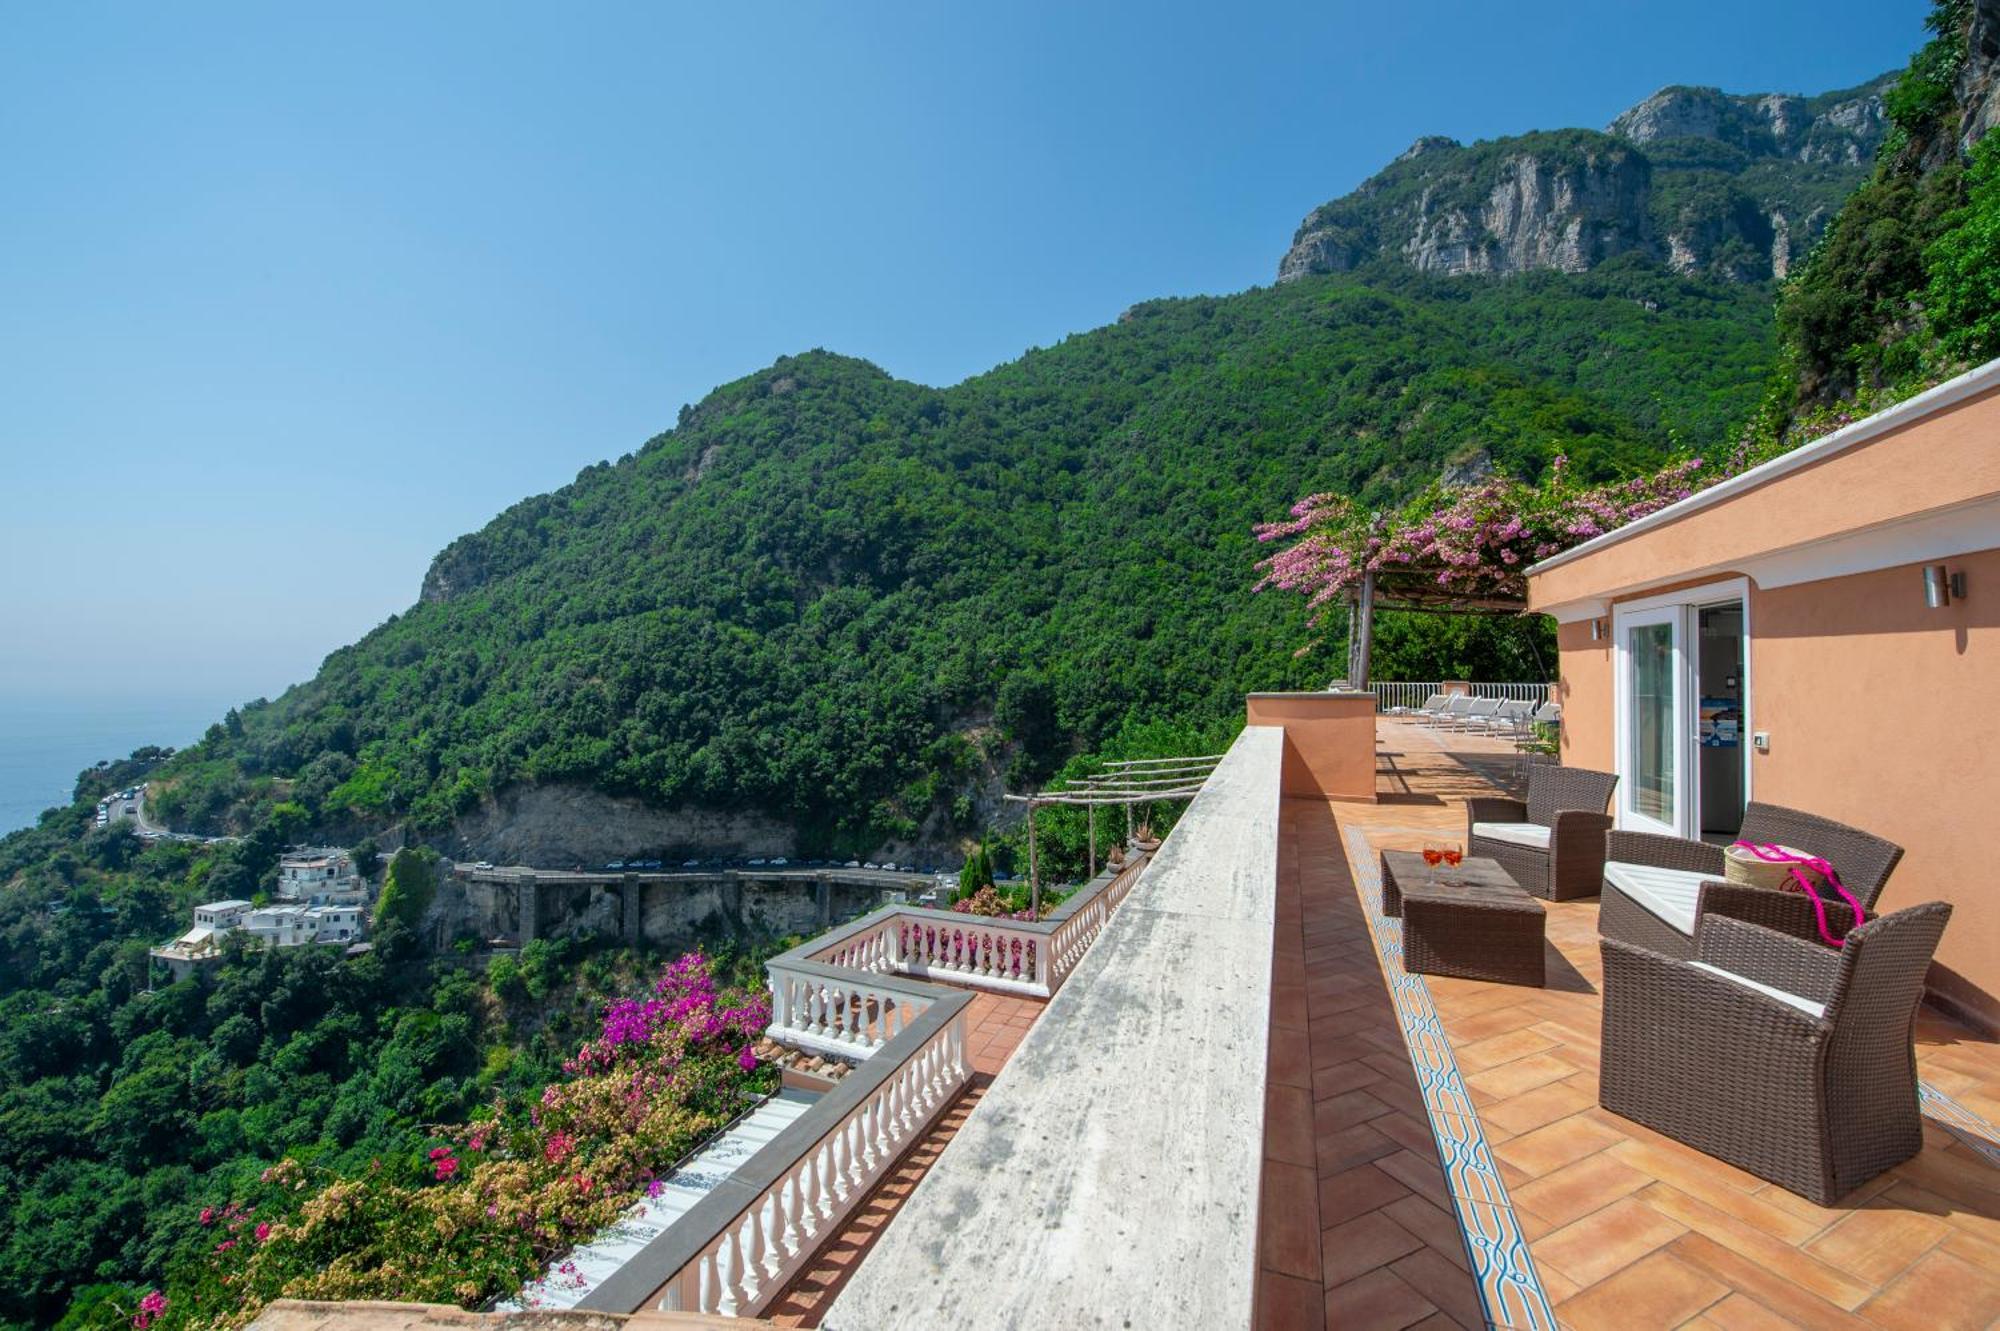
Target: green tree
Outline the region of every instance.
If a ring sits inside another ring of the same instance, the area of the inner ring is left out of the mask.
[[[1943,233],[1927,248],[1924,258],[1928,271],[1927,316],[1947,354],[1959,359],[1984,360],[2000,354],[2000,136],[1989,135],[1976,146],[1968,172],[1967,204],[1945,217]]]
[[[371,929],[375,950],[390,961],[401,961],[421,953],[425,944],[421,922],[436,893],[438,859],[433,851],[405,847],[392,858],[376,903]]]

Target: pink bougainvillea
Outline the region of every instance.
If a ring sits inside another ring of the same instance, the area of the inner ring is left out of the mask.
[[[235,1331],[275,1296],[333,1299],[395,1298],[473,1306],[527,1282],[583,1239],[612,1223],[634,1201],[662,1190],[657,1170],[711,1137],[778,1078],[753,1052],[770,1018],[766,995],[724,990],[709,959],[692,953],[666,967],[644,997],[609,1004],[597,1033],[564,1064],[564,1075],[528,1097],[503,1097],[472,1123],[434,1126],[405,1169],[377,1157],[352,1174],[287,1158],[259,1175],[257,1205],[239,1202],[200,1211],[201,1224],[223,1230],[205,1261],[176,1274],[171,1314],[142,1312],[134,1331]],[[331,1248],[366,1256],[330,1265],[323,1256]]]
[[[1375,514],[1336,494],[1312,494],[1294,504],[1287,519],[1256,526],[1254,535],[1263,543],[1289,542],[1257,565],[1263,574],[1255,590],[1274,588],[1304,594],[1317,624],[1328,607],[1373,570],[1379,585],[1393,581],[1443,599],[1525,601],[1525,569],[1533,563],[1658,510],[1693,493],[1702,460],[1692,457],[1645,476],[1586,488],[1570,481],[1566,459],[1558,456],[1538,487],[1498,475],[1468,486],[1433,486],[1396,513]]]

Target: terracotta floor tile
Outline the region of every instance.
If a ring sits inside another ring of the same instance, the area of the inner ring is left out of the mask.
[[[1258,1276],[1256,1331],[1324,1331],[1323,1290],[1317,1281],[1298,1279],[1263,1269]]]
[[[1328,1228],[1321,1235],[1321,1264],[1324,1282],[1330,1288],[1376,1268],[1382,1267],[1422,1246],[1423,1242],[1379,1209]]]
[[[1554,1047],[1558,1043],[1538,1031],[1534,1025],[1520,1028],[1454,1048],[1454,1057],[1463,1073],[1472,1073],[1528,1056],[1542,1053]]]
[[[1926,1215],[1941,1220],[1957,1232],[1963,1232],[2000,1246],[2000,1211],[1988,1213],[1939,1196],[1910,1183],[1899,1182],[1879,1195],[1883,1203]]]
[[[1316,1133],[1327,1134],[1395,1112],[1392,1107],[1365,1089],[1356,1089],[1348,1092],[1318,1100],[1311,1105],[1312,1120]]]
[[[1383,1080],[1383,1074],[1377,1069],[1356,1058],[1345,1063],[1311,1070],[1312,1087],[1316,1098],[1323,1098],[1360,1088]]]
[[[1708,1308],[1701,1316],[1685,1325],[1705,1331],[1800,1331],[1798,1324],[1779,1315],[1746,1294],[1735,1293]]]
[[[1323,1227],[1331,1227],[1410,1195],[1407,1186],[1370,1163],[1318,1180],[1319,1222]]]
[[[1870,1204],[1854,1212],[1803,1246],[1805,1251],[1862,1281],[1882,1287],[1953,1233],[1952,1227],[1943,1220],[1918,1212],[1890,1208],[1885,1204]]]
[[[1420,1092],[1413,1078],[1385,1078],[1381,1081],[1368,1087],[1368,1093],[1385,1104],[1409,1116],[1421,1119],[1428,1115]]]
[[[1340,1331],[1402,1331],[1427,1319],[1439,1310],[1391,1269],[1378,1268],[1327,1290],[1325,1296],[1325,1324]]]
[[[1264,1129],[1264,1152],[1267,1158],[1312,1168],[1316,1162],[1315,1108],[1309,1090],[1303,1087],[1272,1085],[1266,1087]]]
[[[1517,1133],[1523,1133],[1570,1115],[1595,1104],[1595,1097],[1564,1080],[1552,1083],[1513,1097],[1488,1109],[1481,1108],[1481,1117],[1499,1123]]]
[[[1462,1041],[1470,1043],[1502,1034],[1530,1028],[1536,1024],[1535,1014],[1518,1008],[1505,1008],[1475,1016],[1445,1018],[1445,1027],[1455,1043]]]
[[[1416,1116],[1403,1112],[1392,1112],[1370,1121],[1370,1126],[1421,1157],[1436,1158],[1436,1138],[1427,1117],[1420,1111]]]
[[[1727,1287],[1667,1252],[1656,1252],[1604,1281],[1588,1287],[1556,1306],[1558,1321],[1579,1331],[1633,1331],[1637,1328],[1663,1328],[1679,1326],[1731,1293]]]
[[[1303,1087],[1310,1091],[1313,1085],[1308,1046],[1299,1033],[1273,1029],[1267,1055],[1267,1081],[1274,1084]]]
[[[1421,1157],[1408,1150],[1400,1150],[1377,1161],[1376,1166],[1397,1179],[1418,1195],[1444,1202],[1449,1192],[1444,1175],[1436,1163],[1434,1151],[1427,1157]]]
[[[1458,1218],[1439,1205],[1412,1193],[1386,1204],[1383,1210],[1392,1218],[1460,1268],[1470,1271]]]
[[[1675,1220],[1740,1253],[1795,1284],[1840,1307],[1850,1310],[1860,1305],[1873,1291],[1874,1287],[1699,1200],[1662,1183],[1652,1183],[1641,1196],[1646,1203]]]
[[[1401,1146],[1366,1122],[1329,1134],[1319,1136],[1316,1141],[1317,1170],[1322,1177],[1340,1173],[1356,1166],[1389,1156],[1401,1150]]]
[[[1557,1226],[1566,1225],[1650,1184],[1652,1179],[1612,1158],[1609,1153],[1598,1153],[1554,1171],[1514,1191],[1514,1200]]]
[[[1629,1140],[1614,1147],[1609,1154],[1633,1168],[1706,1203],[1756,1229],[1790,1244],[1801,1244],[1826,1227],[1827,1221],[1804,1218],[1777,1203],[1762,1189],[1764,1181],[1677,1144],[1659,1147]]]
[[[1519,1169],[1529,1177],[1540,1177],[1626,1140],[1623,1136],[1580,1114],[1575,1114],[1511,1138],[1495,1149],[1495,1156]]]
[[[1892,1331],[1982,1331],[2000,1321],[2000,1272],[1982,1270],[1947,1252],[1932,1252],[1858,1310],[1867,1320]]]
[[[1802,1327],[1826,1328],[1830,1331],[1859,1331],[1869,1325],[1860,1318],[1802,1287],[1784,1275],[1749,1256],[1698,1232],[1688,1232],[1668,1247],[1676,1258],[1755,1300]]]
[[[1320,1280],[1320,1248],[1317,1209],[1317,1180],[1311,1169],[1270,1161],[1265,1162],[1259,1212],[1260,1265],[1281,1274],[1314,1281]]]
[[[2000,1273],[2000,1244],[1990,1243],[1955,1229],[1942,1243],[1942,1249],[1982,1270]]]
[[[1532,1242],[1531,1250],[1538,1266],[1556,1268],[1580,1287],[1589,1286],[1636,1262],[1688,1231],[1685,1226],[1631,1197],[1623,1198]]]
[[[1447,1314],[1465,1326],[1480,1326],[1483,1322],[1484,1312],[1474,1280],[1464,1267],[1452,1263],[1429,1245],[1425,1246],[1391,1264],[1392,1271]]]
[[[1410,1331],[1479,1331],[1484,1324],[1470,1328],[1440,1311],[1413,1325]]]

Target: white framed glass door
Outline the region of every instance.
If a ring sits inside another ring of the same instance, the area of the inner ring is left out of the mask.
[[[1687,739],[1693,731],[1687,686],[1686,611],[1682,605],[1620,613],[1616,618],[1616,677],[1619,826],[1683,837],[1694,802]]]

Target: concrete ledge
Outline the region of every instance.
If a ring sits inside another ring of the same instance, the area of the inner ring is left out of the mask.
[[[945,1153],[926,1175],[821,1322],[834,1331],[890,1331],[894,1328],[1249,1327],[1253,1311],[1283,737],[1277,728],[1245,729],[1072,976],[1047,1007]]]
[[[1283,790],[1285,797],[1372,803],[1376,801],[1376,698],[1371,690],[1339,690],[1307,693],[1251,693],[1247,699],[1247,725],[1282,728],[1285,738]]]
[[[269,1304],[250,1325],[260,1331],[654,1331],[725,1331],[774,1326],[764,1319],[738,1319],[687,1313],[648,1312],[631,1315],[548,1310],[485,1314],[443,1305],[373,1301],[317,1301],[282,1299]]]

